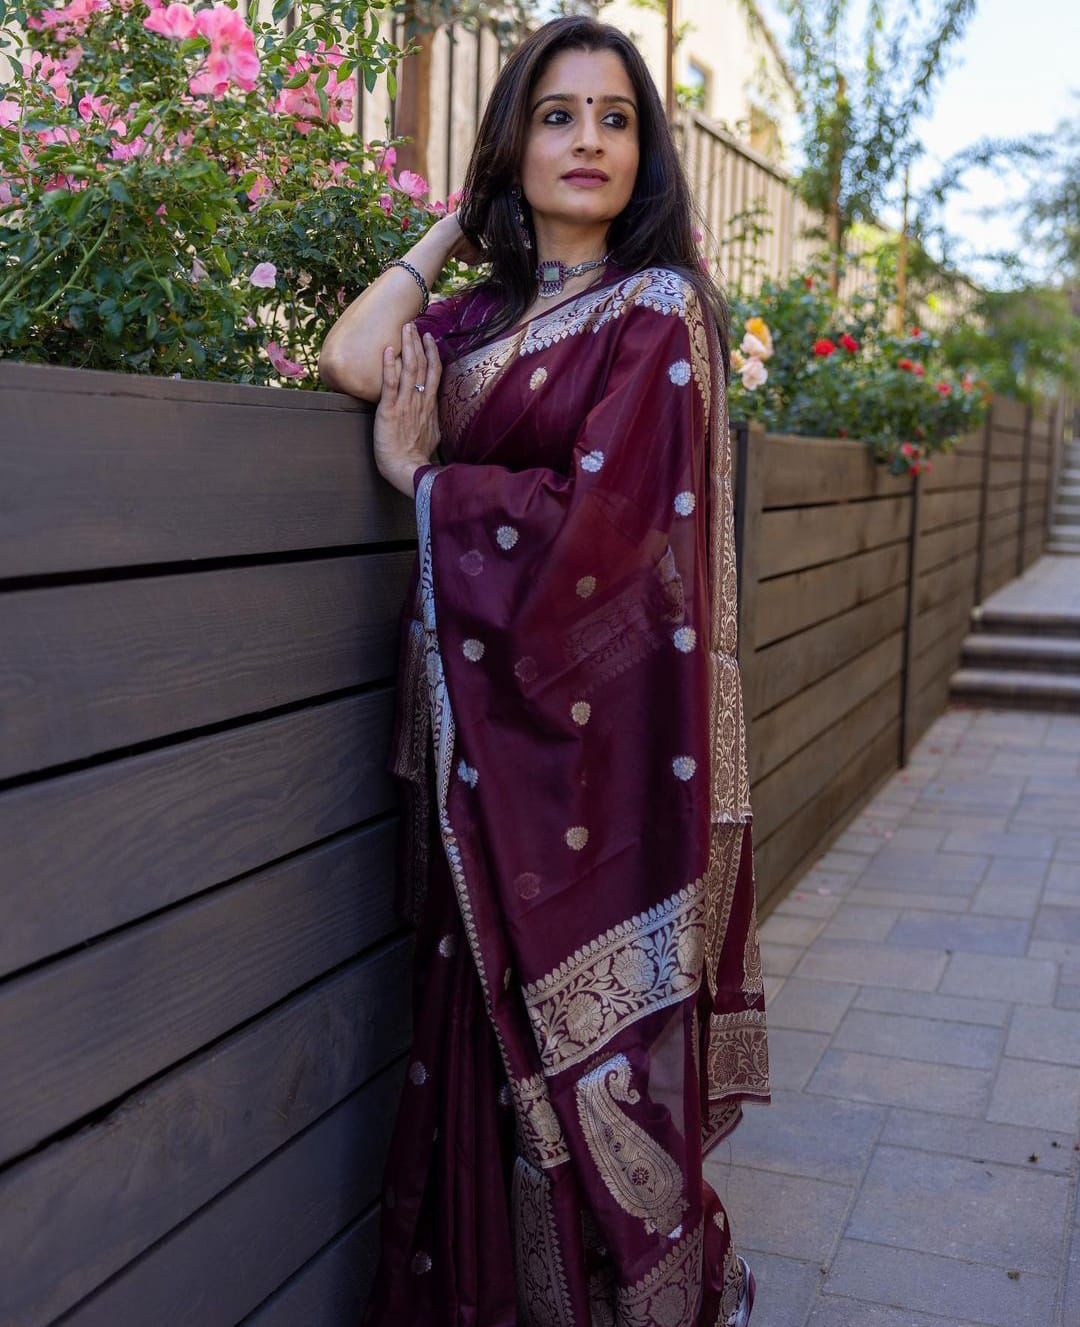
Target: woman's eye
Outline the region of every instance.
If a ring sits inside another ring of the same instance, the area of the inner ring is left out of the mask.
[[[611,116],[615,116],[618,122],[614,127],[621,128],[625,127],[628,122],[628,118],[623,112],[613,111],[604,117],[605,121]],[[564,110],[557,109],[548,113],[544,119],[543,123],[561,124],[566,122],[561,120],[557,121],[552,120],[550,116],[557,115],[570,115]]]

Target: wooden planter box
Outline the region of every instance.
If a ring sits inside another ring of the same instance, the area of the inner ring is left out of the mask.
[[[3,1318],[22,1327],[165,1324],[169,1327],[324,1327],[355,1322],[372,1275],[381,1170],[410,1040],[410,941],[392,916],[395,791],[385,767],[392,711],[397,622],[416,542],[412,504],[378,478],[370,458],[373,408],[342,397],[0,362],[5,425],[0,458],[0,897],[0,1244],[7,1252]],[[1008,406],[917,486],[883,474],[861,443],[749,436],[741,482],[743,652],[760,898],[767,905],[846,822],[942,708],[974,598],[1013,576],[1044,547],[1048,442],[1035,423]]]

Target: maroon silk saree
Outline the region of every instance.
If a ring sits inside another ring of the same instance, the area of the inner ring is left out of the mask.
[[[757,938],[750,807],[736,633],[736,579],[727,403],[715,328],[690,282],[663,266],[630,272],[609,265],[601,282],[505,334],[455,345],[447,332],[477,323],[491,296],[468,291],[432,305],[416,325],[435,334],[444,365],[439,394],[442,464],[423,465],[414,478],[420,550],[402,621],[398,706],[390,767],[402,786],[401,911],[416,923],[414,1038],[384,1182],[381,1259],[365,1323],[384,1327],[718,1327],[738,1308],[744,1281],[723,1206],[702,1175],[702,1156],[740,1122],[743,1098],[770,1099],[764,995]]]

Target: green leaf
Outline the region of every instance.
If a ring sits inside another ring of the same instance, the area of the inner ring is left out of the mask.
[[[396,75],[393,70],[387,70],[387,87],[388,95],[392,100],[396,98],[398,90],[398,85]]]
[[[122,333],[124,328],[124,319],[122,313],[116,311],[107,317],[104,324],[107,335],[114,339],[118,339]]]
[[[283,86],[289,89],[295,89],[305,86],[309,80],[310,76],[310,71],[306,70],[301,71],[285,82]]]
[[[113,177],[108,184],[108,192],[110,197],[119,202],[130,206],[133,205],[134,201],[127,187],[119,177]]]
[[[293,7],[293,0],[276,0],[272,10],[272,18],[275,23],[279,22],[284,19]]]

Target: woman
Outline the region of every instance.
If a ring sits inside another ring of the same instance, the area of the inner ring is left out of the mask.
[[[385,1178],[380,1266],[365,1322],[383,1325],[702,1327],[749,1322],[755,1280],[734,1247],[723,1206],[702,1175],[702,1155],[739,1123],[743,1097],[770,1100],[763,988],[757,942],[749,797],[736,644],[735,574],[726,391],[728,350],[725,308],[694,255],[689,195],[653,83],[635,48],[621,32],[586,17],[552,20],[521,45],[500,73],[478,135],[459,211],[440,220],[353,304],[327,338],[321,365],[329,384],[379,402],[374,439],[380,473],[416,501],[420,551],[402,622],[402,660],[392,770],[403,781],[402,908],[417,924],[413,1045]],[[489,278],[426,308],[426,292],[450,254],[491,261]]]

